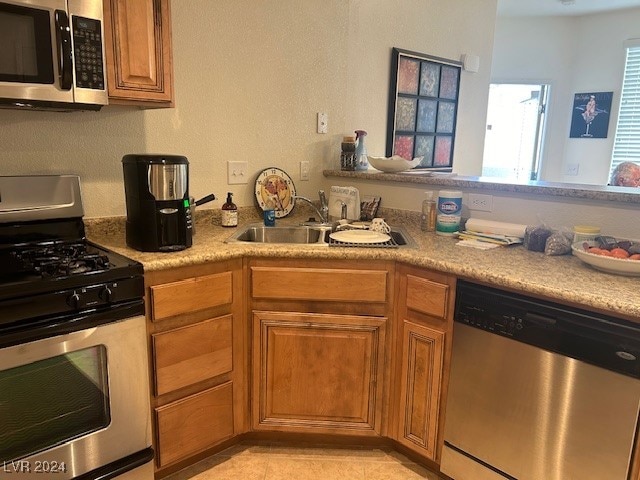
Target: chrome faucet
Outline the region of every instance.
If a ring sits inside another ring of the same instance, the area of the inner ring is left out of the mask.
[[[309,199],[303,196],[295,195],[291,197],[296,200],[301,200],[311,205],[316,212],[320,218],[320,223],[326,224],[331,223],[329,220],[329,209],[324,190],[319,190],[320,208],[319,210],[314,203]]]

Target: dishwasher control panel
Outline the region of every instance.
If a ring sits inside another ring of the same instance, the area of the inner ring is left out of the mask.
[[[468,324],[481,329],[507,336],[514,336],[524,329],[525,325],[525,320],[519,314],[502,314],[493,312],[488,309],[478,306],[470,304],[461,304],[456,312],[456,321]]]

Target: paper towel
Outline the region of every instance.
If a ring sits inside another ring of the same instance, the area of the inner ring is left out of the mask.
[[[465,225],[465,229],[468,230],[483,233],[499,234],[524,238],[526,227],[526,225],[479,219],[469,218]]]

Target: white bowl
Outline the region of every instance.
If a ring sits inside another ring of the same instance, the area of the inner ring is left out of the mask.
[[[583,244],[586,243],[590,246],[597,246],[597,242],[577,242],[572,245],[573,254],[581,260],[596,269],[608,273],[629,276],[640,276],[640,260],[621,259],[593,254],[584,250]]]
[[[424,157],[417,157],[410,161],[396,155],[388,158],[386,157],[378,157],[368,156],[369,164],[376,169],[387,173],[402,172],[413,168],[420,164],[420,163]]]

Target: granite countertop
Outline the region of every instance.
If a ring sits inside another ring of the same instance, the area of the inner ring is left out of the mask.
[[[244,257],[258,257],[317,258],[359,260],[393,260],[453,274],[459,277],[563,302],[580,304],[587,308],[606,311],[614,315],[640,321],[640,278],[614,275],[600,272],[591,268],[572,255],[551,256],[529,251],[520,246],[502,247],[489,250],[480,250],[456,245],[456,239],[423,232],[419,228],[419,216],[414,212],[383,211],[388,224],[403,226],[417,244],[416,248],[393,249],[315,246],[309,245],[223,243],[237,229],[220,227],[219,212],[211,210],[197,211],[196,230],[192,247],[181,252],[167,253],[148,253],[136,251],[126,246],[124,232],[124,217],[85,219],[88,239],[142,263],[146,272]],[[260,221],[252,209],[240,211],[240,226]],[[299,224],[304,217],[299,215],[294,218],[279,219],[276,224]]]

